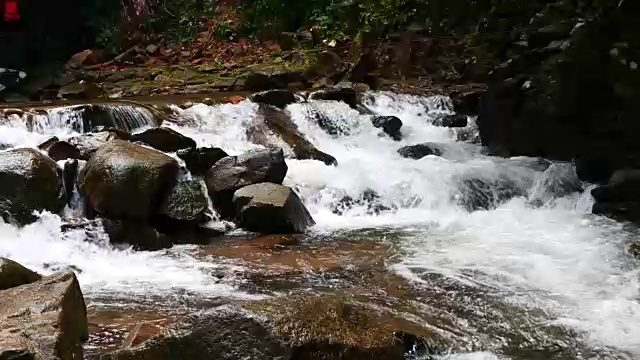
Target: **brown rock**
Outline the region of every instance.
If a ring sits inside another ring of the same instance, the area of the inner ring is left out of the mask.
[[[82,343],[88,339],[87,314],[83,296],[74,273],[58,273],[33,283],[6,290],[0,291],[0,353],[0,359],[68,360],[83,359],[83,350]]]
[[[40,275],[26,268],[20,264],[12,260],[0,257],[0,290],[4,290],[23,285],[35,282],[41,279]]]
[[[66,66],[69,69],[77,68],[79,67],[97,64],[99,61],[99,56],[95,50],[88,49],[75,54],[74,54],[68,62]]]

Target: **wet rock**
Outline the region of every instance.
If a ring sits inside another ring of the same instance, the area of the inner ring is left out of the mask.
[[[289,90],[278,89],[276,90],[270,90],[257,93],[252,95],[249,99],[256,103],[260,103],[274,106],[283,109],[288,105],[297,102],[294,93]]]
[[[82,293],[76,277],[72,272],[54,274],[33,283],[1,291],[0,296],[3,300],[0,304],[0,359],[70,360],[83,358],[83,342],[88,339],[87,313]]]
[[[59,141],[60,141],[58,137],[54,136],[52,137],[38,145],[38,149],[43,150],[47,150],[54,144]]]
[[[164,152],[175,152],[179,150],[195,148],[197,143],[193,139],[189,138],[170,128],[159,127],[146,130],[140,133],[132,134],[130,141],[135,142],[140,142]]]
[[[41,276],[35,272],[10,259],[0,257],[0,290],[4,290],[23,285],[35,282],[41,279]]]
[[[417,160],[430,155],[440,156],[444,153],[440,145],[435,143],[423,143],[425,144],[420,144],[402,147],[398,151],[401,157]]]
[[[29,149],[17,149],[0,153],[0,201],[0,211],[5,221],[16,222],[20,224],[26,224],[36,219],[33,212],[45,210],[56,213],[64,207],[64,189],[57,165],[52,159],[35,150]]]
[[[263,233],[274,234],[303,233],[310,226],[314,226],[315,222],[298,196],[289,187],[271,183],[260,183],[244,187],[234,193],[233,200],[237,222],[239,226],[247,230]]]
[[[77,148],[66,141],[58,141],[49,148],[47,154],[48,152],[49,157],[56,161],[59,161],[67,159],[80,159],[81,157],[80,151]]]
[[[486,210],[490,210],[507,201],[515,197],[527,195],[525,190],[514,181],[507,178],[489,178],[465,177],[460,181],[459,186],[460,193],[456,195],[457,202],[468,211]]]
[[[258,115],[247,129],[247,137],[254,143],[265,146],[272,146],[282,144],[282,146],[288,146],[296,159],[309,159],[321,161],[328,165],[337,165],[337,160],[332,156],[321,151],[308,141],[298,129],[297,125],[293,122],[287,113],[274,107],[266,105],[260,105]]]
[[[138,250],[152,251],[171,247],[172,241],[169,237],[163,234],[159,233],[156,229],[149,225],[144,223],[125,220],[116,220],[102,219],[102,225],[109,238],[111,244],[120,245],[129,245]]]
[[[374,127],[383,129],[383,131],[393,139],[397,141],[401,140],[402,136],[400,130],[403,124],[401,120],[394,116],[372,116],[371,121]]]
[[[283,150],[279,148],[269,148],[248,151],[238,156],[226,157],[218,161],[208,172],[205,179],[209,194],[220,213],[224,217],[231,217],[234,213],[233,200],[232,202],[234,192],[239,189],[246,186],[258,183],[267,182],[281,184],[285,178],[288,168],[285,162],[284,157]]]
[[[342,123],[340,123],[340,120],[330,116],[321,110],[316,107],[312,104],[303,104],[304,108],[303,109],[306,117],[313,122],[314,122],[323,130],[328,134],[334,136],[347,135],[350,133],[350,129]]]
[[[388,311],[383,311],[338,295],[326,294],[319,296],[315,295],[280,298],[254,302],[241,306],[215,308],[200,314],[189,316],[151,339],[133,348],[106,355],[105,359],[114,360],[152,359],[156,360],[231,359],[318,359],[332,360],[371,359],[403,360],[405,349],[412,347],[414,340],[424,345],[424,353],[418,355],[440,353],[448,345],[439,335],[418,324],[394,315]]]
[[[596,200],[592,212],[599,215],[604,215],[626,220],[636,221],[640,220],[640,169],[623,169],[615,172],[606,185],[600,186],[592,190],[591,194]]]
[[[177,151],[177,156],[183,160],[190,172],[194,175],[204,175],[217,161],[229,155],[223,150],[219,148],[192,148],[190,149],[185,149]]]
[[[63,169],[63,181],[65,189],[66,199],[66,204],[70,204],[73,194],[75,188],[80,166],[78,159],[70,159],[65,162]]]
[[[541,179],[534,185],[530,198],[534,203],[543,204],[551,199],[563,197],[582,190],[582,183],[577,175],[573,164],[567,163],[555,163],[550,166],[542,175]]]
[[[176,184],[169,193],[161,207],[160,214],[174,220],[199,223],[205,220],[205,217],[208,206],[207,194],[200,181],[181,179]]]
[[[120,140],[114,140],[100,148],[81,170],[78,182],[80,192],[86,199],[89,206],[99,213],[112,218],[147,219],[158,213],[160,206],[163,202],[168,191],[175,182],[179,167],[176,160],[158,151]]]
[[[366,207],[367,214],[372,215],[377,215],[382,212],[391,210],[392,209],[380,203],[380,195],[371,189],[366,189],[360,196],[355,198],[347,195],[341,198],[335,205],[332,212],[336,214],[342,215],[346,212],[357,206],[361,206]]]
[[[455,113],[470,116],[475,116],[479,114],[482,106],[482,99],[485,93],[484,88],[479,90],[474,90],[463,92],[455,92],[450,95],[454,108]]]
[[[352,109],[358,109],[357,105],[359,104],[357,92],[351,88],[334,88],[330,89],[326,89],[317,91],[310,94],[309,97],[310,100],[318,100],[337,101],[341,101],[349,105]]]
[[[467,115],[457,114],[438,114],[433,121],[433,125],[436,126],[454,128],[459,128],[466,127],[468,123]]]

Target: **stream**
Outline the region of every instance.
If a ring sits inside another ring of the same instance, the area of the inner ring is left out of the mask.
[[[435,117],[453,112],[448,98],[378,93],[368,93],[363,104],[374,114],[398,116],[403,122],[401,142],[385,137],[365,116],[343,103],[319,101],[291,104],[287,109],[305,137],[321,150],[336,157],[338,166],[327,166],[319,161],[287,159],[289,170],[284,183],[299,194],[317,223],[306,235],[309,241],[367,233],[358,239],[372,238],[395,248],[394,259],[386,263],[387,270],[403,278],[417,289],[423,289],[419,304],[443,315],[465,331],[466,345],[445,359],[640,359],[640,261],[625,253],[625,244],[639,235],[636,227],[591,214],[590,184],[579,184],[584,191],[575,191],[566,185],[576,181],[572,165],[525,157],[505,159],[487,155],[481,146],[472,141],[478,134],[472,117],[467,128],[455,129],[433,126]],[[20,228],[0,222],[0,254],[46,274],[68,268],[76,270],[87,302],[169,302],[188,307],[202,299],[251,299],[271,296],[242,287],[243,264],[206,261],[195,255],[197,245],[182,245],[153,253],[111,247],[102,229],[63,231],[61,215],[44,213],[36,223]],[[239,103],[210,106],[199,104],[185,110],[176,109],[189,124],[166,124],[204,146],[220,147],[232,155],[257,147],[246,139],[245,127],[257,110],[257,105],[246,100]],[[47,122],[37,119],[34,132],[17,120],[0,125],[0,142],[10,147],[34,147],[54,134],[62,139],[83,130],[71,116]],[[396,152],[403,146],[435,142],[442,150],[441,156],[430,155],[418,160],[403,158]],[[318,126],[309,109],[325,114],[339,131],[333,136]],[[357,199],[345,207],[344,198]],[[68,208],[66,214],[77,213]]]

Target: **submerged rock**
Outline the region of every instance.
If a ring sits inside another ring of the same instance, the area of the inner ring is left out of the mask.
[[[177,151],[177,156],[184,161],[189,171],[194,175],[204,175],[216,162],[225,157],[229,156],[225,151],[219,148],[192,148],[190,149],[185,149]]]
[[[435,143],[423,143],[425,144],[420,144],[402,147],[397,152],[404,158],[414,159],[417,160],[425,157],[431,155],[440,156],[444,153],[439,144]]]
[[[271,183],[261,183],[247,186],[235,192],[233,197],[236,219],[239,226],[247,230],[263,233],[274,234],[302,233],[310,226],[315,225],[315,222],[298,196],[289,187]]]
[[[87,200],[87,204],[97,212],[111,218],[140,219],[147,219],[157,214],[168,190],[172,187],[175,182],[179,167],[176,160],[158,151],[119,140],[115,140],[101,147],[80,171],[78,184],[80,192]]]
[[[507,201],[515,197],[527,195],[525,190],[514,181],[507,178],[490,178],[464,177],[459,185],[459,189],[460,193],[456,196],[458,203],[468,211],[486,210],[490,210]]]
[[[296,98],[293,92],[289,90],[279,89],[275,90],[270,90],[257,93],[253,94],[249,99],[256,103],[260,103],[274,106],[283,109],[288,105],[296,102]]]
[[[162,127],[148,129],[140,133],[132,134],[130,141],[135,142],[140,142],[164,152],[175,152],[179,150],[196,148],[196,142],[192,139],[181,134],[173,129]]]
[[[83,342],[88,339],[87,313],[83,296],[78,281],[73,273],[68,272],[55,274],[33,283],[12,288],[0,292],[0,359],[74,360],[83,358]]]
[[[381,128],[388,136],[397,141],[401,140],[402,136],[400,131],[403,124],[399,118],[395,116],[372,116],[371,121],[374,127]]]
[[[341,198],[335,205],[332,212],[336,214],[342,215],[346,212],[357,206],[362,206],[366,207],[367,214],[371,215],[375,214],[379,214],[382,212],[391,210],[392,209],[380,203],[380,195],[371,189],[366,189],[359,197],[355,198],[347,195]]]
[[[415,348],[420,350],[419,355],[428,355],[444,352],[448,344],[437,333],[409,320],[338,295],[325,294],[321,295],[286,297],[253,302],[241,306],[221,307],[187,317],[150,339],[135,347],[110,354],[104,355],[104,359],[115,360],[153,359],[158,360],[229,359],[309,359],[342,360],[370,359],[403,360],[406,352]]]
[[[534,185],[530,199],[535,203],[542,204],[552,199],[566,196],[576,192],[582,191],[582,183],[577,175],[573,164],[567,163],[555,163],[550,166],[542,175],[541,179]]]
[[[45,210],[56,213],[64,207],[65,201],[63,182],[57,164],[50,158],[33,149],[17,149],[0,153],[0,204],[1,215],[5,221],[16,222],[20,224],[26,224],[36,219],[33,212]]]
[[[267,182],[281,184],[285,178],[288,168],[285,162],[284,157],[283,150],[279,148],[269,148],[248,151],[238,156],[227,157],[220,160],[209,170],[205,178],[207,187],[209,194],[213,201],[214,205],[223,217],[228,218],[232,217],[234,213],[233,206],[233,193],[237,190],[245,186],[258,183]]]
[[[4,290],[23,285],[35,282],[41,279],[41,276],[35,272],[10,259],[0,257],[0,290]]]
[[[305,159],[318,160],[323,162],[327,165],[336,165],[337,161],[334,157],[319,150],[311,143],[307,140],[286,112],[272,106],[264,105],[260,105],[257,116],[247,129],[247,137],[254,143],[265,146],[272,146],[280,144],[288,146],[296,159]]]

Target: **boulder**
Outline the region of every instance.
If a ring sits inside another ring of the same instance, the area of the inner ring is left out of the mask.
[[[454,92],[449,95],[452,101],[455,113],[464,115],[469,116],[476,116],[479,114],[482,107],[482,98],[487,90],[482,89],[478,90],[473,90],[462,92]]]
[[[90,82],[83,81],[79,82],[75,82],[68,84],[64,86],[59,89],[57,94],[57,98],[61,99],[65,99],[72,100],[70,99],[81,100],[95,98],[97,98],[103,95],[100,87],[94,83]]]
[[[309,97],[310,100],[318,100],[337,101],[341,101],[347,104],[352,108],[357,110],[359,102],[357,93],[354,89],[350,88],[333,88],[329,89],[319,90],[310,94]]]
[[[629,168],[616,171],[611,177],[607,184],[593,189],[591,193],[596,201],[593,208],[592,212],[599,215],[604,215],[635,222],[640,221],[640,169]]]
[[[377,215],[382,212],[392,210],[381,203],[379,194],[369,188],[361,193],[358,197],[354,197],[347,195],[342,197],[333,207],[332,212],[335,214],[341,215],[355,207],[362,207],[366,208],[366,213],[370,215]]]
[[[131,245],[135,250],[150,251],[163,249],[171,247],[173,241],[167,236],[160,233],[153,227],[145,223],[137,222],[126,220],[118,220],[102,219],[101,222],[103,227],[109,238],[111,244],[118,245]]]
[[[0,359],[69,360],[83,359],[83,342],[88,339],[88,331],[87,314],[84,299],[78,282],[74,274],[70,272],[55,274],[32,283],[0,291]]]
[[[58,137],[54,136],[39,144],[41,145],[38,145],[38,149],[46,151],[47,150],[53,145],[59,141],[61,140]]]
[[[78,182],[80,192],[86,199],[89,206],[99,213],[111,218],[136,219],[147,219],[157,214],[168,192],[175,183],[179,167],[176,160],[158,151],[120,140],[114,140],[100,148],[81,170]]]
[[[279,89],[275,90],[270,90],[257,93],[253,94],[249,99],[256,103],[260,103],[274,106],[283,109],[288,105],[296,102],[296,98],[293,92],[289,90]]]
[[[192,139],[183,135],[172,129],[163,127],[154,128],[148,129],[140,133],[132,134],[130,141],[135,142],[140,142],[164,152],[175,152],[179,150],[196,148],[196,142]]]
[[[204,175],[217,161],[229,155],[223,150],[219,148],[192,148],[190,149],[185,149],[177,151],[177,156],[184,161],[189,171],[194,175]]]
[[[201,182],[197,180],[189,179],[180,179],[174,186],[164,201],[160,210],[160,214],[173,220],[200,223],[204,221],[208,206],[207,194]]]
[[[436,143],[423,143],[425,144],[420,144],[402,147],[397,152],[404,158],[415,159],[417,160],[430,155],[440,156],[444,153],[440,145]]]
[[[81,157],[80,151],[77,148],[66,141],[58,141],[49,147],[47,152],[50,158],[51,158],[55,161],[59,161],[69,159],[80,159]]]
[[[35,282],[41,279],[42,276],[33,271],[12,260],[0,257],[0,290],[4,290],[23,285]]]
[[[246,230],[270,234],[303,233],[310,226],[314,226],[315,222],[302,202],[295,192],[286,186],[270,183],[260,183],[244,187],[234,193],[233,199],[236,219],[239,226]]]
[[[250,141],[263,146],[275,146],[280,145],[284,147],[289,147],[293,155],[297,159],[308,159],[321,161],[328,165],[337,165],[337,160],[332,156],[321,151],[306,139],[292,120],[287,113],[275,107],[261,104],[257,115],[251,124],[247,128],[247,136]]]
[[[27,224],[35,219],[34,212],[45,210],[55,213],[59,212],[64,207],[65,201],[63,182],[57,164],[50,158],[35,150],[26,148],[6,151],[0,153],[0,201],[0,212],[5,221],[13,221],[19,224]]]
[[[251,150],[238,156],[227,157],[218,161],[208,172],[205,179],[207,188],[215,206],[223,217],[229,217],[233,216],[233,195],[235,191],[245,186],[258,183],[267,182],[281,184],[285,178],[288,168],[285,162],[282,148],[268,148],[264,149]]]
[[[454,128],[462,128],[467,126],[468,120],[466,115],[458,114],[437,114],[434,119],[432,123],[435,126]]]
[[[473,176],[464,176],[459,182],[458,186],[459,192],[455,197],[456,202],[468,211],[487,210],[495,208],[499,205],[515,197],[527,195],[525,188],[520,186],[512,179],[500,177],[498,178],[487,178],[477,177]]]
[[[390,137],[396,141],[400,141],[402,137],[400,130],[403,124],[401,120],[397,117],[393,116],[372,116],[371,121],[374,127],[380,128]]]

